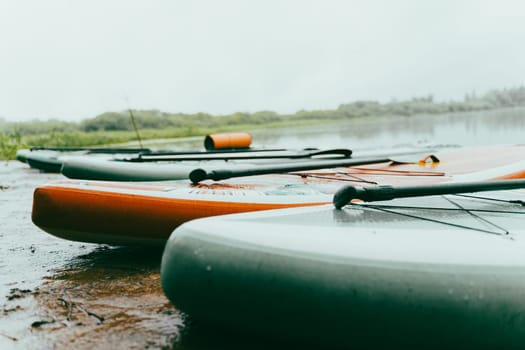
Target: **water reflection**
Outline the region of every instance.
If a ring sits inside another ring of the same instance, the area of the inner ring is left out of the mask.
[[[62,275],[74,271],[77,273],[86,269],[93,269],[110,270],[114,272],[125,271],[126,274],[148,272],[158,272],[163,249],[162,247],[119,247],[99,246],[86,254],[80,255],[71,259],[66,265],[61,268],[54,271],[54,275],[58,278]]]
[[[525,108],[519,108],[494,111],[473,112],[444,115],[425,115],[405,117],[390,117],[354,119],[332,125],[311,127],[291,128],[280,130],[258,130],[253,132],[254,139],[264,144],[282,147],[303,147],[307,146],[326,147],[349,147],[355,149],[370,149],[415,146],[426,146],[433,147],[441,145],[463,146],[472,145],[506,143],[522,143],[525,130]]]

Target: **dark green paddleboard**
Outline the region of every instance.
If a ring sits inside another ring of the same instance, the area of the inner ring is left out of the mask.
[[[476,198],[457,196],[441,196],[405,199],[367,204],[354,203],[338,211],[331,205],[268,211],[207,218],[188,222],[175,230],[168,241],[162,258],[161,277],[164,291],[173,304],[192,318],[221,327],[228,327],[236,331],[285,339],[320,347],[413,349],[438,348],[522,348],[525,340],[525,190],[480,193]]]

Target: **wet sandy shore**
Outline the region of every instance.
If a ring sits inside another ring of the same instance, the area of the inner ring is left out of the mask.
[[[176,346],[183,323],[180,315],[164,296],[160,284],[160,266],[161,250],[149,250],[118,248],[64,241],[48,235],[33,225],[30,218],[33,190],[38,185],[61,178],[59,174],[43,174],[17,162],[1,163],[0,178],[0,199],[1,241],[0,254],[2,313],[0,320],[0,348],[44,349],[73,348],[79,349],[98,348],[127,349],[162,348],[172,348]]]
[[[172,306],[164,295],[160,283],[160,264],[162,249],[119,248],[65,241],[47,234],[32,224],[31,219],[32,194],[36,186],[63,178],[61,174],[44,174],[16,161],[0,163],[0,297],[2,308],[0,320],[0,349],[221,349],[266,349],[286,346],[235,332],[206,328],[186,319]]]

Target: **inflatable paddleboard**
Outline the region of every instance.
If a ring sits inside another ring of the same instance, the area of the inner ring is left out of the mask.
[[[346,149],[335,149],[331,150],[312,150],[308,151],[278,150],[269,151],[259,150],[246,150],[223,152],[218,151],[214,152],[209,151],[201,152],[147,154],[119,159],[99,159],[91,157],[70,157],[62,163],[61,173],[70,179],[79,179],[113,181],[159,181],[187,179],[191,171],[197,168],[207,167],[211,168],[215,167],[232,169],[244,165],[283,163],[289,162],[295,158],[303,160],[307,158],[315,159],[319,157],[336,159],[349,157],[353,151]]]
[[[446,196],[403,199],[372,203],[353,203],[338,211],[331,205],[276,210],[199,219],[186,223],[175,230],[166,245],[162,259],[161,278],[165,293],[177,308],[191,317],[216,326],[318,346],[342,348],[418,348],[519,349],[525,342],[525,200],[525,190],[514,190],[468,196]]]
[[[472,181],[520,177],[525,177],[525,146],[493,146],[468,149],[448,150],[434,154],[441,162],[423,162],[404,164],[389,162],[378,164],[298,172],[293,174],[271,175],[235,178],[218,182],[208,181],[193,185],[187,181],[178,181],[159,183],[130,183],[65,180],[38,187],[34,193],[32,219],[35,224],[50,234],[70,240],[117,245],[146,244],[163,244],[176,227],[187,221],[210,216],[300,206],[308,206],[330,203],[334,192],[345,184],[357,184],[363,186],[436,183],[454,181]]]

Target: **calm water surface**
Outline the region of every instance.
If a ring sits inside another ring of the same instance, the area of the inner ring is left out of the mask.
[[[365,149],[388,149],[394,147],[422,147],[463,146],[489,144],[514,143],[522,143],[525,138],[525,108],[516,108],[495,111],[460,113],[446,115],[425,115],[405,117],[387,117],[358,119],[324,125],[277,129],[257,130],[252,132],[254,146],[295,148],[299,149],[309,147],[325,148],[342,147],[358,150]],[[162,143],[163,147],[197,148],[202,146],[202,138],[193,138],[175,142],[170,141]]]

